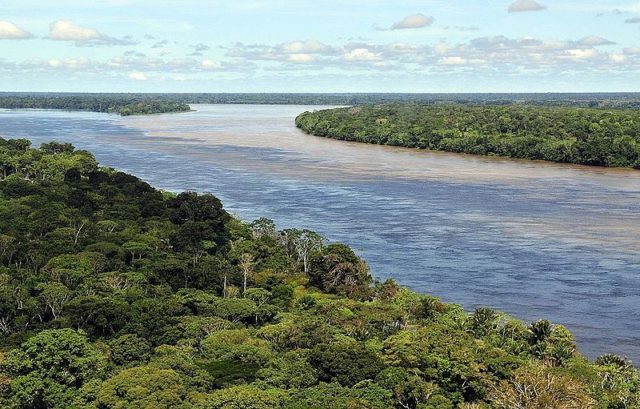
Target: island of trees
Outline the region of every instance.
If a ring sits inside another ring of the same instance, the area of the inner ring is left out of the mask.
[[[432,150],[591,165],[615,167],[632,167],[640,169],[640,110],[625,108],[583,108],[579,107],[523,104],[509,104],[503,105],[447,103],[425,104],[402,104],[371,105],[307,112],[296,117],[296,125],[309,134],[343,140]]]
[[[27,139],[0,140],[0,407],[11,409],[118,409],[131,408],[176,409],[358,408],[437,409],[640,408],[640,373],[624,358],[607,354],[592,362],[580,355],[571,334],[564,327],[542,320],[527,324],[487,307],[470,312],[431,296],[414,293],[392,281],[373,281],[364,262],[347,245],[328,242],[313,231],[297,229],[278,230],[272,221],[263,218],[247,224],[228,214],[218,199],[209,194],[160,192],[134,176],[99,166],[92,154],[55,141],[33,149]]]
[[[123,116],[181,112],[186,112],[191,110],[190,106],[184,103],[155,97],[151,95],[139,94],[55,94],[42,93],[38,94],[0,94],[0,108],[11,109],[55,109],[71,111],[87,111],[119,114]]]

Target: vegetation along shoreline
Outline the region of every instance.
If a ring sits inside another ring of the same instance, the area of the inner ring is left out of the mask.
[[[447,104],[400,104],[370,105],[331,109],[302,113],[295,120],[296,126],[308,134],[342,140],[429,150],[524,159],[597,166],[640,168],[640,111],[633,109],[613,109],[523,105],[519,104],[503,105]]]

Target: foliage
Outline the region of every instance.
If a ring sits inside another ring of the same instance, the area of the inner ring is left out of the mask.
[[[0,95],[0,107],[12,109],[57,109],[73,111],[89,111],[119,114],[123,116],[191,111],[190,107],[184,103],[172,101],[147,95],[121,94],[10,94]]]
[[[314,135],[344,140],[431,150],[528,159],[601,166],[640,168],[640,115],[637,109],[613,109],[527,104],[490,105],[484,104],[404,104],[363,106],[306,112],[296,117],[296,125],[306,132]]]
[[[33,150],[27,140],[0,140],[0,345],[0,407],[12,409],[227,408],[490,408],[633,408],[640,404],[640,374],[626,359],[607,354],[593,363],[581,357],[569,331],[542,319],[528,325],[485,307],[471,313],[431,296],[416,294],[392,281],[373,282],[364,263],[346,244],[328,244],[314,231],[291,229],[280,231],[271,220],[261,219],[247,224],[230,216],[216,197],[188,192],[176,195],[161,192],[132,176],[98,166],[93,156],[65,144],[50,143]]]

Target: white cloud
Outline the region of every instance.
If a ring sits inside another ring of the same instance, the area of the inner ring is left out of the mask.
[[[203,69],[208,70],[215,70],[220,69],[222,68],[222,64],[220,62],[211,60],[210,59],[206,59],[202,61],[201,66]]]
[[[432,25],[435,19],[431,16],[427,16],[418,13],[418,14],[409,15],[400,21],[395,23],[391,26],[391,30],[410,29],[414,29],[423,28]]]
[[[629,19],[625,20],[625,23],[630,24],[640,24],[640,16],[636,16],[638,17],[627,18]]]
[[[321,56],[325,57],[338,55],[338,51],[334,48],[326,44],[313,40],[305,40],[278,44],[272,46],[261,44],[246,45],[241,43],[237,43],[227,52],[228,56],[236,58],[242,58],[248,60],[254,60],[271,61],[295,63],[309,63],[317,60]]]
[[[316,57],[311,54],[299,53],[297,54],[291,54],[289,57],[289,61],[296,63],[310,63],[316,60]]]
[[[561,75],[565,73],[635,73],[640,72],[640,48],[626,48],[596,35],[570,40],[525,37],[515,38],[500,35],[474,38],[455,43],[442,40],[424,43],[390,42],[382,43],[364,39],[342,43],[328,44],[312,40],[304,40],[275,44],[236,44],[227,49],[227,56],[191,58],[188,48],[181,59],[140,54],[130,49],[119,56],[94,59],[95,54],[88,54],[92,59],[58,57],[49,59],[0,64],[0,69],[11,72],[84,74],[108,77],[127,77],[139,81],[158,81],[163,79],[184,78],[188,81],[205,78],[257,78],[263,75],[280,75],[307,76],[320,75],[321,71],[337,76],[352,72],[374,75],[385,73],[398,76],[470,72],[482,75],[489,73],[493,75]]]
[[[33,38],[32,34],[20,28],[13,23],[8,21],[0,21],[0,40],[5,39],[28,39]]]
[[[48,65],[53,68],[76,69],[82,68],[91,65],[91,61],[86,58],[77,58],[55,59],[56,58],[47,60]]]
[[[474,38],[466,42],[454,44],[441,41],[433,44],[387,43],[375,43],[370,41],[352,42],[340,45],[322,45],[322,47],[303,47],[303,41],[276,45],[256,44],[249,45],[237,44],[226,55],[238,61],[257,64],[258,68],[270,72],[299,70],[298,64],[306,64],[305,73],[331,68],[335,70],[372,72],[395,72],[399,75],[419,72],[424,73],[431,70],[441,72],[457,72],[463,69],[468,70],[519,75],[525,72],[555,74],[566,72],[606,72],[612,70],[612,63],[617,61],[616,71],[640,71],[640,51],[632,56],[632,50],[619,48],[611,40],[593,35],[576,40],[542,39],[529,37],[513,38],[500,35]],[[611,49],[606,52],[598,51],[604,46]],[[625,60],[611,54],[624,54]],[[306,51],[317,51],[317,53],[293,52]]]
[[[624,54],[620,53],[613,53],[609,55],[609,59],[614,62],[617,63],[621,63],[625,62],[626,58],[626,57]]]
[[[463,58],[459,56],[448,56],[450,57],[445,57],[440,59],[439,62],[440,64],[449,65],[458,65],[465,64],[466,60]]]
[[[92,28],[83,27],[69,20],[57,20],[50,24],[50,30],[48,38],[52,40],[63,41],[69,41],[74,42],[78,46],[107,45],[130,45],[135,43],[128,38],[122,39],[118,39],[110,37]]]
[[[379,54],[373,52],[366,48],[357,48],[347,51],[343,55],[344,59],[348,61],[379,61],[380,59]]]
[[[282,49],[285,53],[292,54],[316,54],[325,53],[330,51],[331,47],[315,40],[308,40],[304,41],[297,41],[286,43],[282,45]]]
[[[595,56],[597,52],[596,50],[591,48],[592,49],[572,49],[566,50],[568,57],[576,59],[587,59],[591,58]]]
[[[69,41],[88,41],[100,39],[105,36],[94,29],[82,27],[68,20],[58,20],[50,24],[50,31],[49,38],[54,40]]]
[[[582,45],[589,46],[595,46],[614,45],[615,43],[605,38],[597,36],[589,36],[581,39],[578,43]]]
[[[145,81],[148,79],[146,75],[144,73],[140,72],[133,72],[128,75],[128,77],[129,79],[137,81]]]
[[[521,12],[541,11],[546,9],[546,6],[543,5],[534,0],[517,0],[510,5],[508,9],[508,13]]]

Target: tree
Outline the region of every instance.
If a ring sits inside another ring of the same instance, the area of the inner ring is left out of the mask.
[[[116,365],[121,366],[132,366],[146,363],[151,358],[151,347],[150,343],[134,334],[126,334],[111,340],[109,343],[111,350],[110,360]]]
[[[40,284],[37,288],[40,292],[40,299],[46,310],[50,311],[54,320],[57,319],[60,311],[64,307],[65,303],[69,301],[71,297],[71,292],[65,285],[55,282],[51,283],[46,283]]]
[[[330,293],[343,294],[350,296],[361,297],[368,292],[368,286],[371,280],[366,264],[347,246],[343,244],[331,244],[319,252],[315,253],[311,259],[309,274],[310,283],[325,291]]]
[[[288,398],[288,393],[283,390],[277,389],[267,389],[263,390],[251,385],[239,385],[214,392],[207,400],[204,409],[272,409],[283,408]]]
[[[326,407],[329,401],[332,409],[351,409],[356,408],[379,409],[387,409],[393,407],[393,402],[391,393],[372,382],[364,381],[351,388],[344,387],[337,383],[321,383],[314,387],[294,391],[291,397],[285,406],[286,409],[310,408],[322,408]]]
[[[552,374],[549,370],[537,365],[527,368],[521,368],[512,380],[501,382],[499,387],[495,389],[493,398],[498,409],[508,409],[519,408],[526,409],[587,409],[596,407],[596,403],[585,386],[580,382],[565,376]]]
[[[302,264],[304,274],[309,272],[309,258],[313,253],[321,250],[324,245],[325,239],[320,235],[310,230],[286,229],[279,234],[279,240],[284,247],[289,257],[295,259]]]
[[[268,362],[267,366],[258,371],[257,376],[263,382],[271,387],[275,387],[285,389],[300,389],[318,384],[318,375],[317,371],[309,362],[309,352],[302,350],[294,350],[280,354]]]
[[[298,258],[302,261],[304,274],[309,273],[309,261],[310,255],[322,249],[325,239],[321,235],[309,230],[302,230],[298,236],[296,237],[294,242]]]
[[[247,329],[230,329],[213,333],[203,340],[202,345],[203,353],[205,358],[216,361],[240,362],[250,364],[262,365],[272,357],[272,352],[271,347],[267,341],[253,337]]]
[[[190,393],[186,385],[175,371],[168,369],[162,369],[151,366],[140,366],[135,368],[124,369],[101,384],[97,392],[95,403],[97,407],[107,409],[144,409],[148,408],[161,409],[185,409],[193,407],[189,404]]]
[[[243,296],[245,296],[247,291],[247,282],[249,274],[252,272],[253,264],[253,256],[245,252],[241,257],[239,264],[242,270],[243,274]]]
[[[274,221],[266,218],[261,218],[252,222],[249,226],[255,239],[259,239],[263,237],[274,238],[276,237],[277,230]]]
[[[478,337],[482,337],[487,335],[495,329],[496,321],[499,316],[495,311],[489,308],[483,308],[485,307],[476,309],[470,318],[470,330]]]
[[[394,367],[389,367],[382,371],[377,375],[375,380],[378,385],[388,390],[392,393],[397,406],[401,408],[412,409],[418,408],[420,404],[424,404],[428,402],[432,396],[436,395],[438,392],[442,392],[438,386],[424,380],[420,371],[416,369],[410,369]]]
[[[64,307],[64,315],[68,317],[69,321],[72,326],[86,331],[93,336],[106,336],[118,333],[121,329],[125,327],[130,316],[130,307],[127,302],[114,297],[95,296],[78,296],[68,301]]]
[[[8,352],[1,370],[12,378],[10,385],[11,391],[11,403],[18,408],[50,408],[63,409],[68,407],[78,389],[86,382],[100,375],[105,369],[106,358],[89,343],[84,333],[68,329],[42,331],[27,341],[18,349]]]
[[[361,381],[368,379],[374,379],[376,376],[384,367],[382,361],[376,353],[368,350],[360,344],[350,341],[345,341],[317,345],[313,350],[310,356],[309,360],[312,366],[318,370],[320,381],[331,382],[336,381],[345,386],[352,386]]]

